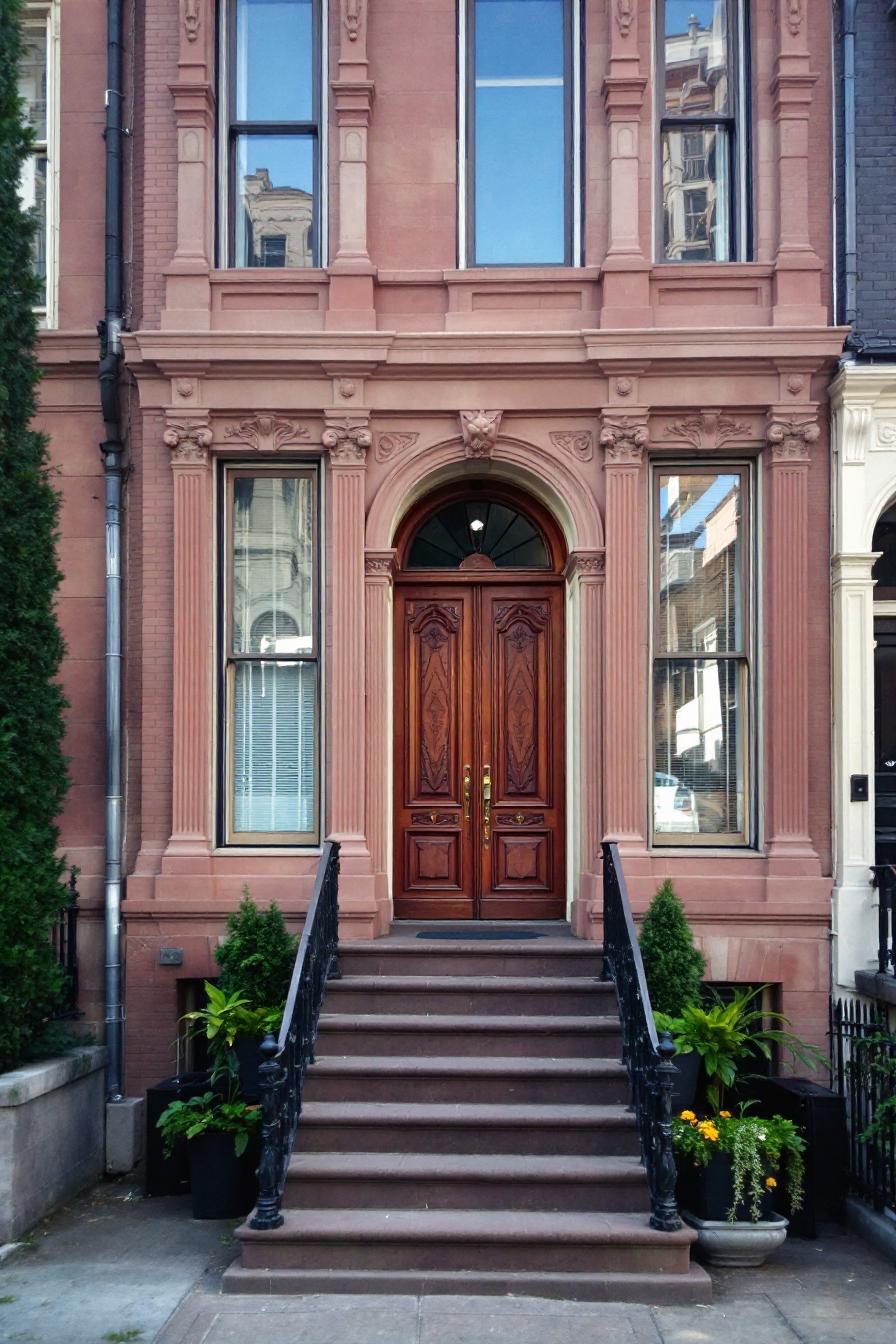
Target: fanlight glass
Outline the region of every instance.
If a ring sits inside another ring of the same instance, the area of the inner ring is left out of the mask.
[[[439,508],[424,521],[415,534],[408,553],[407,569],[551,569],[551,558],[545,539],[537,525],[523,512],[507,504],[478,498],[452,502]]]

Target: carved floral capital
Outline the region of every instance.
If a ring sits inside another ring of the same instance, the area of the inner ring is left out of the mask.
[[[365,574],[372,578],[386,578],[391,579],[395,574],[397,567],[397,554],[396,550],[374,551],[367,550],[365,554]]]
[[[372,443],[372,435],[366,423],[346,419],[328,421],[322,436],[322,444],[328,450],[331,462],[335,465],[364,465],[366,458],[366,453]]]
[[[578,550],[570,552],[564,571],[565,576],[570,580],[577,577],[586,578],[603,578],[605,574],[605,552],[601,550]]]
[[[599,442],[605,453],[605,465],[640,465],[644,450],[648,444],[648,428],[646,418],[630,417],[626,416],[615,418],[604,416]]]
[[[163,435],[163,441],[171,451],[171,460],[173,465],[206,465],[208,461],[208,451],[212,444],[213,436],[210,425],[206,422],[177,421],[168,423]]]
[[[259,453],[275,453],[288,444],[295,444],[309,441],[310,434],[308,429],[291,420],[270,415],[258,415],[227,426],[224,431],[224,438],[233,442],[243,444]]]
[[[810,455],[810,447],[820,438],[820,429],[815,419],[797,419],[770,415],[767,425],[766,437],[771,453],[773,462],[808,462]]]
[[[464,447],[465,457],[472,459],[490,458],[498,437],[503,411],[460,411],[460,424]]]

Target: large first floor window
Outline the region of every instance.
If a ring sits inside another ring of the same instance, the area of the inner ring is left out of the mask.
[[[300,268],[321,265],[320,191],[322,50],[321,9],[318,0],[227,0],[222,28],[221,71],[222,142],[224,149],[221,166],[223,215],[222,244],[225,265],[242,268],[263,267]]]
[[[578,172],[574,28],[577,24],[576,0],[464,0],[461,62],[467,95],[461,142],[467,160],[460,167],[466,193],[466,218],[462,220],[462,260],[471,265],[575,264],[574,202]]]
[[[751,681],[750,471],[746,466],[711,470],[696,465],[657,469],[654,478],[652,642],[652,825],[655,844],[748,844],[752,838],[749,761]]]
[[[225,839],[230,844],[316,844],[320,831],[319,778],[319,699],[320,679],[317,511],[317,474],[313,469],[269,471],[230,468],[225,477],[223,654],[224,741],[223,760]]]

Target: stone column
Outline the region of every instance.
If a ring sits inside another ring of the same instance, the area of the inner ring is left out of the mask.
[[[606,555],[603,785],[604,833],[624,846],[643,851],[645,846],[646,770],[644,727],[647,709],[644,680],[647,609],[644,599],[646,589],[647,523],[645,516],[642,468],[648,437],[646,410],[623,416],[604,415],[600,441],[604,450]]]
[[[617,0],[610,23],[610,61],[603,88],[609,138],[609,230],[607,255],[602,265],[603,293],[601,316],[601,327],[647,327],[652,325],[649,292],[650,260],[645,256],[640,235],[641,219],[640,125],[647,81],[640,69],[638,29],[638,5],[635,0]]]
[[[182,418],[168,423],[163,440],[170,449],[173,475],[173,703],[172,726],[172,831],[165,857],[209,855],[211,848],[211,784],[213,729],[211,718],[211,680],[215,666],[212,623],[213,593],[212,493],[209,454],[213,434],[207,421]]]
[[[822,264],[810,241],[810,200],[809,123],[813,108],[813,90],[818,77],[811,72],[807,38],[810,5],[809,0],[775,0],[779,41],[772,91],[777,132],[779,233],[775,270],[773,321],[777,325],[825,325],[827,318],[821,290]]]
[[[338,234],[331,244],[330,286],[327,326],[332,329],[374,330],[376,326],[373,293],[374,270],[368,251],[367,170],[369,128],[375,87],[368,77],[367,39],[367,0],[340,0],[340,13],[338,74],[332,82],[338,166]]]
[[[372,863],[366,837],[365,774],[366,715],[365,692],[365,582],[364,561],[366,452],[372,443],[367,412],[347,417],[334,411],[326,414],[322,442],[329,455],[330,495],[327,596],[329,615],[327,721],[328,834],[341,842],[340,921],[345,936],[372,937],[378,932]]]
[[[178,80],[171,85],[177,130],[177,237],[175,255],[166,270],[166,298],[161,320],[162,328],[198,330],[209,329],[211,310],[209,272],[213,265],[215,152],[215,15],[212,0],[180,0]]]
[[[767,422],[768,538],[766,547],[767,643],[766,685],[767,729],[766,777],[768,781],[767,851],[770,857],[803,859],[813,854],[808,832],[808,660],[809,656],[808,599],[808,482],[811,445],[819,439],[817,419],[791,416],[779,408],[771,408]]]
[[[605,552],[578,550],[571,553],[566,568],[567,579],[577,587],[578,641],[568,766],[572,778],[577,781],[578,807],[578,874],[573,897],[571,920],[573,932],[582,937],[597,936],[592,927],[601,910],[599,875],[601,871],[600,843],[602,835],[602,670],[605,653],[603,622],[605,574]]]
[[[378,919],[387,928],[392,915],[389,875],[392,867],[392,813],[391,800],[393,744],[392,683],[393,646],[392,629],[392,593],[396,559],[395,550],[369,551],[365,555],[366,620],[367,758],[366,778],[367,818],[367,836],[374,874]]]

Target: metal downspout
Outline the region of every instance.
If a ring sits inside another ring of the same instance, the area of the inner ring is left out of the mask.
[[[106,194],[105,251],[105,314],[98,328],[100,339],[99,383],[105,434],[101,447],[105,479],[105,642],[106,740],[104,915],[105,919],[105,1043],[108,1051],[107,1097],[111,1102],[123,1099],[123,1025],[121,935],[123,799],[122,780],[122,611],[121,514],[124,446],[122,442],[119,385],[123,315],[122,222],[122,83],[123,61],[122,32],[123,0],[107,0],[107,71],[105,137]]]
[[[843,78],[844,162],[844,275],[845,305],[844,322],[854,328],[857,315],[857,227],[855,48],[857,0],[844,0],[842,40]]]

